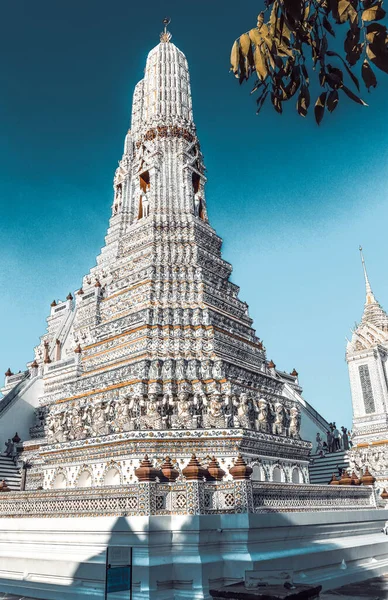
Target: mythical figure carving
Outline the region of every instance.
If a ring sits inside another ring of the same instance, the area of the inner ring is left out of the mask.
[[[87,431],[85,427],[82,411],[81,407],[77,406],[73,406],[73,407],[67,410],[65,418],[67,427],[69,431],[69,440],[79,440],[85,438],[87,434]]]
[[[250,400],[247,394],[243,392],[241,393],[239,398],[235,399],[233,403],[236,408],[237,406],[237,412],[234,418],[234,426],[243,428],[247,429],[251,429],[250,414]]]
[[[171,418],[171,422],[172,428],[179,429],[193,429],[197,428],[197,417],[193,415],[193,403],[190,399],[188,394],[184,392],[180,392],[177,397],[174,403],[174,407],[175,411]]]
[[[90,414],[91,418],[88,424],[91,432],[91,435],[96,436],[106,435],[110,433],[110,427],[109,414],[111,410],[112,405],[111,401],[106,404],[104,401],[100,401],[92,407]]]
[[[53,413],[49,414],[47,426],[48,434],[48,439],[49,443],[54,443],[56,442],[61,443],[68,440],[68,432],[65,427],[66,423],[66,414],[63,412]]]
[[[257,428],[259,432],[265,433],[269,433],[269,416],[268,405],[265,400],[261,398],[258,402],[258,408],[259,410],[257,420]]]
[[[130,431],[135,429],[135,418],[133,415],[134,403],[135,401],[133,397],[132,398],[124,397],[116,404],[115,411],[114,426],[116,431],[121,432],[125,432]]]
[[[275,412],[274,421],[272,425],[273,434],[278,435],[284,435],[285,431],[284,423],[285,419],[284,409],[281,403],[277,402],[275,405]]]
[[[158,399],[156,394],[149,394],[148,399],[145,404],[146,411],[145,414],[140,417],[140,429],[146,429],[159,430],[164,428],[164,420],[161,415],[159,411],[160,409]]]
[[[222,362],[220,361],[216,361],[213,367],[213,375],[214,379],[221,379],[223,374],[222,371]]]
[[[178,359],[176,362],[176,378],[177,380],[181,380],[185,378],[185,363],[184,359]]]
[[[206,413],[203,418],[204,428],[221,428],[226,426],[223,401],[220,395],[221,394],[213,393],[210,398],[210,400],[206,399],[205,403],[206,409]]]
[[[293,406],[290,410],[289,436],[296,439],[300,439],[300,433],[299,435],[300,425],[300,413],[297,407]]]

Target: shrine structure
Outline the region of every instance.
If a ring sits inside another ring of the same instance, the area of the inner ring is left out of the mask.
[[[0,590],[37,598],[78,600],[87,597],[103,598],[105,565],[109,545],[133,548],[133,598],[140,600],[209,599],[209,588],[243,580],[245,570],[257,567],[291,569],[308,584],[331,576],[330,585],[346,582],[347,575],[338,566],[348,560],[352,580],[385,570],[386,540],[378,537],[388,512],[378,511],[372,486],[309,485],[308,456],[317,430],[324,434],[326,423],[302,398],[297,373],[278,372],[253,328],[246,303],[239,299],[239,288],[230,281],[231,265],[221,257],[221,241],[208,221],[205,168],[193,118],[188,64],[165,27],[160,43],[148,54],[145,73],[134,92],[131,128],[126,135],[123,154],[114,178],[112,212],[104,245],[95,265],[65,301],[52,301],[47,331],[42,337],[26,372],[14,374],[8,369],[0,409],[0,433],[7,444],[7,458],[23,468],[18,492],[0,482]]]
[[[375,297],[370,284],[362,251],[360,246],[361,257],[365,281],[365,304],[361,321],[352,332],[352,338],[348,342],[346,350],[346,359],[348,364],[353,408],[353,447],[349,457],[351,467],[360,477],[367,469],[371,471],[376,479],[376,488],[378,495],[385,494],[385,502],[388,497],[387,491],[388,485],[388,369],[387,365],[388,353],[388,316]]]
[[[205,467],[215,454],[226,471],[241,452],[259,480],[307,483],[310,442],[300,439],[300,404],[283,393],[285,382],[277,375],[273,361],[268,361],[263,344],[255,334],[246,304],[238,298],[239,288],[229,280],[232,268],[221,256],[221,241],[208,221],[205,168],[193,117],[188,65],[184,55],[170,40],[170,34],[166,29],[159,44],[148,54],[144,77],[134,91],[131,128],[126,135],[123,154],[114,178],[114,196],[108,232],[96,265],[83,279],[80,288],[63,302],[53,301],[46,331],[37,347],[25,384],[38,378],[41,384],[35,424],[30,430],[31,442],[23,438],[23,460],[27,465],[26,490],[128,484],[136,481],[135,470],[146,452],[157,468],[169,455],[180,473],[194,451]],[[15,375],[6,378],[6,387],[15,385]]]

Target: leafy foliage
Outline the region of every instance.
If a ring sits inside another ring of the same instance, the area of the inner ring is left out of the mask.
[[[356,103],[366,105],[359,95],[360,89],[359,79],[353,71],[357,65],[366,89],[377,87],[377,80],[373,67],[388,73],[388,36],[387,27],[377,22],[384,18],[383,0],[266,0],[266,10],[258,15],[257,26],[241,36],[234,42],[231,53],[231,69],[240,83],[255,76],[256,80],[251,93],[257,93],[257,114],[268,98],[277,112],[282,113],[283,103],[295,96],[297,112],[303,117],[307,115],[310,104],[310,72],[314,74],[323,90],[319,95],[314,105],[315,121],[320,124],[327,109],[331,114],[336,108],[343,93]],[[329,49],[329,40],[341,25],[345,25],[346,33],[343,44],[344,52],[343,56]],[[356,88],[356,93],[350,88]]]

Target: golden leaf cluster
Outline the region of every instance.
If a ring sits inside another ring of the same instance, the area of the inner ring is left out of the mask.
[[[388,73],[388,34],[386,26],[378,22],[385,17],[382,0],[266,0],[266,9],[259,14],[256,27],[243,34],[234,42],[231,53],[231,70],[241,83],[254,77],[255,81],[251,94],[257,92],[257,114],[268,98],[277,112],[282,113],[284,103],[296,95],[296,110],[303,117],[307,116],[310,103],[310,72],[316,76],[322,90],[314,104],[314,113],[317,124],[321,123],[326,110],[333,112],[337,106],[341,93],[360,105],[367,105],[359,95],[360,89],[359,79],[354,73],[356,65],[360,68],[361,78],[367,89],[376,87],[377,80],[373,67]],[[335,36],[336,28],[343,25],[347,28],[343,44],[344,52],[343,56],[329,48],[329,40]]]

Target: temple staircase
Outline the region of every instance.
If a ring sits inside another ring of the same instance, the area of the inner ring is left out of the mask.
[[[349,464],[348,451],[341,450],[333,453],[328,453],[324,456],[316,455],[312,457],[312,461],[309,466],[310,483],[315,484],[328,484],[332,477],[333,473],[338,477],[341,471],[349,468]]]
[[[0,481],[4,480],[11,491],[20,491],[21,483],[21,475],[20,470],[14,463],[11,457],[9,457],[3,454],[4,455],[0,455]]]

